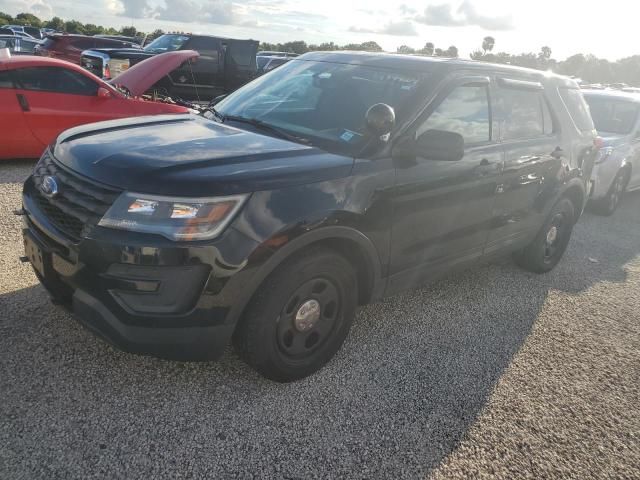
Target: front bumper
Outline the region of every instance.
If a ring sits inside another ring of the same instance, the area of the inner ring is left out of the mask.
[[[239,316],[237,299],[246,297],[255,269],[247,259],[256,248],[257,243],[231,228],[212,243],[194,245],[172,242],[159,237],[96,227],[78,242],[68,238],[44,215],[31,195],[31,182],[27,182],[23,196],[25,249],[37,275],[56,303],[64,305],[88,328],[122,350],[180,360],[213,360],[221,355],[232,334]]]

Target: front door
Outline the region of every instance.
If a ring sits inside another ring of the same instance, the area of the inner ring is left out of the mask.
[[[21,107],[20,100],[16,93],[9,71],[2,70],[0,65],[0,105],[2,109],[2,113],[0,116],[0,158],[36,158],[41,155],[46,145],[34,138],[26,123],[23,110]]]
[[[24,117],[32,133],[42,142],[47,145],[63,131],[76,126],[99,121],[130,116],[134,114],[130,101],[120,97],[102,98],[97,96],[99,84],[89,77],[73,70],[60,67],[30,67],[13,71],[17,94],[21,97]]]
[[[474,78],[457,80],[454,87],[438,96],[411,134],[417,138],[428,130],[450,131],[462,135],[465,141],[465,155],[460,161],[434,160],[418,156],[415,162],[397,165],[391,252],[391,263],[389,291],[400,291],[430,279],[453,265],[465,263],[481,256],[487,239],[497,184],[503,165],[503,149],[493,138],[488,78]]]

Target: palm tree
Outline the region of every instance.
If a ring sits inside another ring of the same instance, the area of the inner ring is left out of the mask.
[[[491,36],[488,36],[483,39],[482,46],[485,56],[487,53],[492,51],[495,45],[495,38]]]

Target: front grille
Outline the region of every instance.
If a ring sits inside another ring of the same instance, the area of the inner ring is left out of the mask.
[[[58,164],[47,151],[42,157],[34,169],[33,178],[35,188],[34,199],[42,212],[59,230],[73,240],[77,241],[92,228],[96,225],[110,207],[121,192],[111,188],[98,185],[83,178]],[[45,196],[41,190],[43,179],[48,176],[54,177],[59,192],[53,196]]]

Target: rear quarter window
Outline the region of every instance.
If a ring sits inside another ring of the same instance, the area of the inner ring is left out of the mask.
[[[566,88],[560,88],[559,92],[565,105],[578,129],[582,131],[591,131],[595,129],[595,127],[587,104],[580,89]]]

